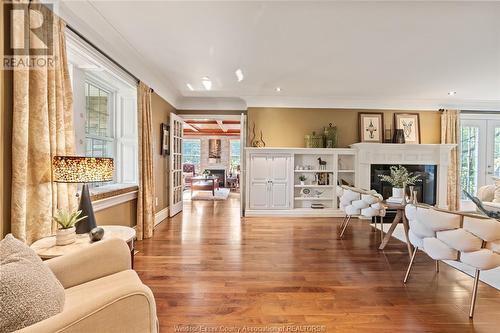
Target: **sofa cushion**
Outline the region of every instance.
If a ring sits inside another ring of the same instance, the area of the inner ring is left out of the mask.
[[[500,203],[500,179],[496,179],[495,181],[495,185],[494,196],[492,201],[495,203]]]
[[[64,288],[51,271],[36,254],[32,249],[9,234],[0,243],[0,308],[2,312],[0,319],[0,332],[10,332],[21,329],[60,313],[63,309],[65,300]]]

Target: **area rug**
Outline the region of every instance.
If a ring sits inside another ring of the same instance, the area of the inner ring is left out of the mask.
[[[500,267],[494,269],[486,271],[481,271],[480,276],[480,280],[485,283],[493,287],[498,290],[500,290]],[[473,277],[475,273],[475,269],[467,265],[458,262],[452,261],[442,261],[472,277]],[[393,237],[405,243],[404,230],[402,224],[398,224],[392,236]],[[389,227],[388,224],[384,224],[384,228],[386,231]],[[380,226],[378,224],[376,229],[380,230]]]
[[[191,200],[206,200],[210,201],[211,200],[216,201],[225,200],[229,197],[230,190],[226,188],[221,188],[216,190],[215,191],[215,196],[214,194],[213,196],[211,191],[194,191],[193,196],[192,194]]]

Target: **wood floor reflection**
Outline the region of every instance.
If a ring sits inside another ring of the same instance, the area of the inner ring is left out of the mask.
[[[280,327],[287,324],[324,325],[328,332],[498,332],[500,325],[500,292],[485,284],[480,284],[474,321],[468,320],[468,307],[473,279],[443,264],[439,273],[435,274],[433,261],[423,254],[418,256],[408,286],[401,283],[409,259],[405,245],[394,238],[384,251],[379,251],[380,235],[365,222],[354,220],[342,241],[336,237],[340,219],[322,218],[249,218],[240,221],[238,196],[233,193],[228,200],[215,202],[205,201],[186,202],[184,212],[158,226],[152,239],[137,242],[138,253],[135,258],[135,267],[141,278],[155,293],[161,332],[174,332],[177,325],[270,326]]]

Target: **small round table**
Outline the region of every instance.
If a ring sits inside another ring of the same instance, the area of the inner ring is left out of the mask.
[[[49,259],[57,257],[79,250],[86,248],[97,242],[91,242],[88,232],[84,234],[76,234],[76,242],[66,245],[60,246],[56,245],[56,237],[52,236],[46,237],[36,241],[30,247],[43,259]],[[132,227],[108,225],[110,226],[101,226],[104,230],[103,240],[105,239],[118,238],[123,240],[130,246],[132,267],[134,262],[134,240],[136,237],[136,232]]]

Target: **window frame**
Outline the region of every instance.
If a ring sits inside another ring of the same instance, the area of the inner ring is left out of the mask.
[[[239,164],[241,169],[241,162],[242,158],[241,151],[241,138],[231,138],[233,139],[229,139],[229,165],[231,169],[232,167],[232,160],[233,156],[238,156],[239,158]],[[233,155],[233,151],[232,144],[234,142],[236,141],[238,142],[238,146],[240,146],[240,150],[239,155]]]
[[[185,153],[184,145],[182,148],[183,148],[183,152],[182,156],[183,160],[182,163],[185,164],[186,162],[184,161],[186,156],[198,156],[199,158],[199,163],[198,165],[194,164],[195,166],[195,173],[197,172],[201,172],[201,160],[202,152],[201,154],[202,146],[202,140],[199,138],[186,138],[186,136],[183,140],[183,146],[186,142],[193,141],[197,141],[199,145],[199,155],[189,155]]]

